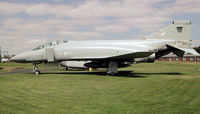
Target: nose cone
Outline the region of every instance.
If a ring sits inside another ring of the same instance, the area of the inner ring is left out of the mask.
[[[27,56],[26,58],[26,54],[22,53],[23,54],[16,55],[10,59],[11,61],[16,62],[23,62],[21,63],[26,62]]]

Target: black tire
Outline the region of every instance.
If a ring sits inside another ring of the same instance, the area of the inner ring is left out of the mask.
[[[41,72],[37,70],[36,72],[35,70],[35,75],[39,75],[40,73]]]

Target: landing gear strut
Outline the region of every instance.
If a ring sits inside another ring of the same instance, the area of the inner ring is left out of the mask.
[[[33,65],[34,65],[33,68],[33,72],[36,74],[34,75],[39,75],[40,73],[40,71],[38,69],[38,63],[34,62]]]
[[[68,67],[64,67],[66,68],[63,70],[68,71],[69,70]]]
[[[114,75],[118,73],[118,69],[117,71],[118,66],[118,62],[116,61],[110,61],[109,64],[107,71],[107,74],[110,75]]]

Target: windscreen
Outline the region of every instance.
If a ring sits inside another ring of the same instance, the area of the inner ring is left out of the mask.
[[[39,46],[33,49],[33,51],[38,50],[43,48],[42,45]]]
[[[55,42],[50,42],[44,43],[41,45],[33,49],[33,51],[42,49],[43,48],[55,46],[63,43],[67,43],[69,41],[53,41]]]

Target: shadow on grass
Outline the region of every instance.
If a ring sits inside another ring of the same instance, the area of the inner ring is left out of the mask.
[[[129,71],[120,71],[115,75],[112,77],[123,77],[138,78],[143,78],[151,76],[167,75],[184,75],[184,74],[176,72],[164,73],[133,73],[135,72],[131,70]],[[61,71],[57,71],[47,70],[43,69],[42,71],[41,69],[41,75],[44,74],[61,74],[65,75],[65,74],[80,75],[78,74],[82,75],[80,74],[87,75],[93,75],[104,76],[108,76],[106,72],[104,71],[95,71],[91,72],[85,71],[65,71],[67,72]],[[16,69],[18,70],[6,73],[0,73],[0,75],[5,75],[12,74],[23,73],[34,74],[31,69]]]
[[[147,77],[147,75],[153,76],[154,74],[154,76],[157,75],[185,75],[181,73],[171,72],[173,73],[135,73],[132,71],[120,71],[115,75],[113,76],[116,77],[124,77],[139,78],[143,78]],[[78,71],[80,72],[43,72],[40,74],[68,74],[79,75],[77,74],[91,75],[106,76],[108,76],[106,72],[100,71],[88,72],[84,71],[82,72]]]

